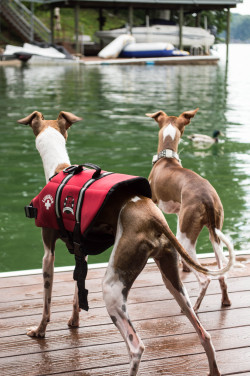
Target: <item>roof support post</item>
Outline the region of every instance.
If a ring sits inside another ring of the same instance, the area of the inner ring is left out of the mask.
[[[99,10],[99,19],[98,17],[99,23],[99,30],[102,31],[105,23],[105,17],[103,15],[103,10],[101,7]],[[104,47],[104,43],[102,39],[100,39],[100,45],[101,49]]]
[[[105,23],[105,19],[103,15],[103,10],[101,7],[99,10],[99,19],[98,17],[99,23],[99,30],[102,31]]]
[[[133,20],[133,7],[131,4],[129,7],[129,33],[132,34]]]
[[[54,9],[52,5],[50,8],[50,32],[51,30],[50,37],[50,43],[53,44],[54,44]]]
[[[79,12],[80,8],[79,7],[79,3],[76,3],[74,10],[75,22],[75,38],[76,48],[76,52],[78,53],[80,52],[79,45]]]
[[[197,12],[195,20],[195,25],[196,27],[200,27],[200,18],[201,20],[200,12]]]
[[[230,37],[230,27],[231,17],[230,8],[228,8],[227,11],[227,23],[226,40],[226,61],[228,62],[229,49]]]
[[[34,41],[34,3],[32,0],[31,5],[31,13],[30,28],[30,42],[33,43]]]
[[[182,30],[184,17],[183,7],[181,6],[179,10],[179,49],[182,50],[183,48],[183,28]]]

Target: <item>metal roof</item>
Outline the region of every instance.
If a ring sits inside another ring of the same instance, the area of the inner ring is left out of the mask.
[[[239,4],[243,2],[243,0],[25,0],[27,1],[34,2],[46,5],[50,5],[49,4],[62,7],[71,7],[77,4],[81,7],[102,6],[113,6],[115,7],[119,5],[121,6],[123,5],[127,6],[128,4],[136,6],[144,6],[145,4],[149,4],[154,5],[158,7],[162,6],[167,9],[176,9],[182,6],[186,7],[189,9],[219,9],[235,7]]]

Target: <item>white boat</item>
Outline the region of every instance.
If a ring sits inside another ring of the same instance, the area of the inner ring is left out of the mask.
[[[131,31],[133,36],[137,43],[145,43],[149,42],[152,43],[159,42],[172,43],[175,47],[179,46],[179,25],[172,25],[156,24],[151,26],[143,26],[133,27]],[[193,48],[204,47],[207,51],[214,43],[215,37],[207,30],[203,29],[199,27],[193,27],[183,26],[182,31],[182,43],[184,48]],[[124,27],[119,29],[98,31],[95,35],[101,39],[104,44],[108,44],[114,39],[118,37],[119,35],[129,33],[128,28]]]
[[[42,47],[28,43],[24,43],[22,47],[10,45],[6,45],[3,55],[6,59],[15,58],[20,60],[29,64],[51,64],[60,62],[67,63],[73,63],[78,61],[64,49],[60,45],[57,49],[51,46],[47,47]]]

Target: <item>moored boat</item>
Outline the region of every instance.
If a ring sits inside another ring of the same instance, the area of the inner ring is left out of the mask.
[[[28,43],[24,43],[22,47],[20,46],[7,45],[2,56],[7,59],[18,59],[29,64],[44,64],[46,63],[51,64],[60,62],[61,63],[73,63],[79,61],[75,57],[70,54],[61,46],[44,46],[44,47],[33,44]]]
[[[132,28],[131,32],[137,43],[157,43],[159,42],[170,43],[177,47],[179,44],[179,25],[167,25],[157,24],[150,26],[140,26]],[[183,26],[182,31],[182,44],[184,48],[204,47],[207,50],[214,44],[215,38],[208,30],[203,29],[199,27],[193,27]],[[128,29],[126,27],[118,29],[97,31],[95,35],[101,39],[105,45],[109,43],[120,35],[128,33]]]

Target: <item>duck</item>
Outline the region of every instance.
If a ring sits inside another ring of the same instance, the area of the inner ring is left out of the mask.
[[[212,137],[206,135],[200,134],[193,134],[189,136],[187,136],[191,141],[195,143],[211,145],[215,143],[218,143],[219,140],[218,137],[223,135],[221,131],[215,130],[213,133]]]

